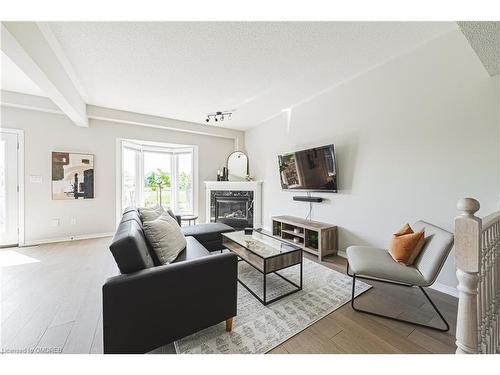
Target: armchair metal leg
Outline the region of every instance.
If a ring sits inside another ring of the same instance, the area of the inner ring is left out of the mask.
[[[401,322],[408,323],[414,325],[431,329],[443,332],[447,332],[450,328],[448,323],[437,307],[434,303],[429,296],[421,286],[418,287],[422,292],[426,298],[430,303],[442,321],[445,325],[445,328],[441,328],[411,321],[397,318],[361,309],[357,308],[354,304],[355,294],[355,286],[356,278],[378,281],[392,284],[403,285],[401,284],[388,281],[384,280],[373,279],[365,277],[359,277],[354,273],[351,275],[347,272],[348,275],[352,277],[353,281],[352,286],[352,291],[351,306],[353,310],[375,316]],[[411,285],[405,285],[411,287]]]

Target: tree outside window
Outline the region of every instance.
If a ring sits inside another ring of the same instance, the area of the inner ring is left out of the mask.
[[[170,192],[171,187],[170,174],[166,172],[159,168],[147,174],[145,178],[145,190],[144,195],[145,201],[145,205],[149,206],[162,203],[161,204],[169,208],[171,203],[170,200],[171,195]],[[160,197],[160,189],[161,191],[161,200]]]

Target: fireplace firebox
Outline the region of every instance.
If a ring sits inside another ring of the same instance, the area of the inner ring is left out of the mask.
[[[210,222],[220,222],[228,225],[238,230],[240,230],[246,227],[253,227],[253,211],[254,195],[253,191],[219,190],[212,190],[210,196],[210,205],[211,209]]]

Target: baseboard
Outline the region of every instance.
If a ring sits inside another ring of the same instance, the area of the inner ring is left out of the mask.
[[[430,286],[430,288],[438,291],[452,296],[458,298],[459,294],[457,288],[452,287],[441,283],[435,282],[434,284]]]
[[[109,237],[113,236],[116,232],[107,232],[105,233],[86,234],[80,235],[70,236],[64,237],[60,237],[45,239],[33,240],[29,241],[25,241],[23,247],[52,243],[72,241],[76,240],[93,239],[98,238]]]

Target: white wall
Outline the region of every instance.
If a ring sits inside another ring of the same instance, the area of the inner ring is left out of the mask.
[[[332,143],[336,146],[340,188],[339,194],[314,194],[328,199],[326,203],[314,204],[313,219],[333,223],[339,226],[339,243],[341,251],[354,244],[385,247],[392,233],[405,223],[423,219],[449,230],[453,228],[457,199],[469,196],[479,198],[482,206],[480,214],[484,215],[496,209],[499,190],[499,168],[498,85],[487,74],[462,34],[454,31],[438,38],[403,56],[397,58],[292,109],[289,120],[284,113],[246,133],[246,147],[249,154],[251,172],[256,178],[264,180],[263,191],[263,211],[264,225],[269,228],[272,215],[287,214],[305,218],[309,204],[292,201],[293,192],[280,191],[277,155],[283,152]],[[453,261],[451,256],[437,282],[456,287]]]
[[[98,120],[90,120],[90,128],[76,127],[66,116],[62,115],[2,106],[1,127],[20,129],[25,130],[25,242],[30,243],[53,239],[113,232],[115,228],[116,214],[116,138],[124,138],[193,145],[198,145],[199,170],[198,179],[198,197],[200,222],[205,221],[205,193],[203,181],[214,180],[218,169],[225,164],[228,154],[234,150],[235,144],[233,139],[194,134],[148,127],[122,124]],[[89,200],[56,201],[51,199],[51,151],[71,151],[95,154],[95,199]],[[39,175],[43,177],[43,184],[29,183],[29,175]],[[60,227],[51,227],[51,221],[54,217],[60,219]],[[71,217],[76,217],[77,225],[70,225]]]

